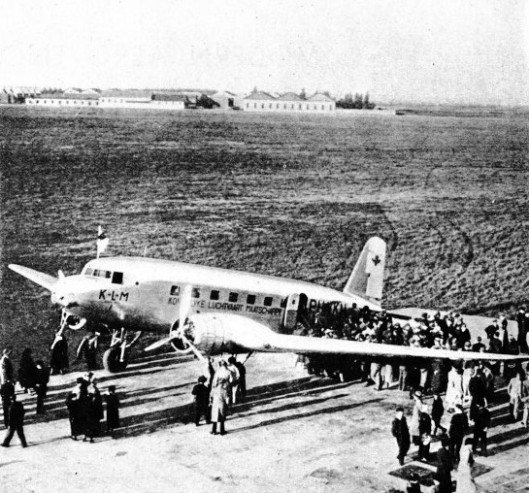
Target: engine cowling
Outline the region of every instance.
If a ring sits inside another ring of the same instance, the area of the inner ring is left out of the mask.
[[[249,350],[255,350],[266,351],[274,337],[275,333],[267,327],[260,323],[246,317],[232,314],[206,313],[191,315],[188,319],[188,324],[184,333],[187,339],[202,353],[212,355],[223,353],[234,353]]]

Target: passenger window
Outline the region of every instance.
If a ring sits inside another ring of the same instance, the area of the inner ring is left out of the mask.
[[[238,300],[238,293],[230,292],[228,301],[234,303],[236,303]]]
[[[256,296],[252,294],[249,294],[247,297],[247,304],[254,305],[256,301]]]
[[[121,272],[114,272],[112,276],[112,280],[111,282],[115,284],[122,284],[123,282],[123,273]]]
[[[198,288],[193,288],[192,291],[192,298],[200,298],[200,289]]]
[[[210,294],[210,300],[219,300],[219,296],[220,294],[218,290],[212,290]]]
[[[264,301],[263,305],[268,307],[272,305],[273,299],[272,297],[266,297],[265,296]]]
[[[180,288],[181,287],[173,285],[175,286],[171,286],[170,293],[171,296],[179,296],[180,290]]]

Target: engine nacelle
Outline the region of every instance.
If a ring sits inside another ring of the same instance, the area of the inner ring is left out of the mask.
[[[263,351],[269,349],[275,333],[267,327],[260,323],[248,318],[232,314],[204,313],[190,316],[188,320],[189,325],[185,332],[186,336],[195,347],[203,353],[213,355],[224,353],[233,353],[256,349]]]

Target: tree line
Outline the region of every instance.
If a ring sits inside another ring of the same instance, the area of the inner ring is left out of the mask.
[[[375,108],[375,104],[371,102],[369,97],[369,93],[365,93],[365,95],[358,93],[353,94],[351,93],[347,93],[340,99],[336,101],[336,107],[344,109],[368,109],[370,110]]]

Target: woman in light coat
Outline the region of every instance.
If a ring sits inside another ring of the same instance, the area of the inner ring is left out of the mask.
[[[232,374],[228,369],[225,361],[221,361],[213,379],[210,397],[211,401],[211,413],[212,429],[211,434],[217,434],[217,422],[220,426],[220,434],[225,436],[225,420],[227,415],[229,399]]]
[[[446,394],[446,399],[447,409],[449,412],[453,412],[456,405],[462,405],[463,401],[462,371],[453,366],[448,375],[448,384]]]
[[[456,489],[456,493],[477,493],[477,488],[472,473],[472,465],[474,464],[474,460],[472,452],[472,439],[468,438],[461,448],[460,455],[460,460],[457,471],[456,478],[457,484]]]

